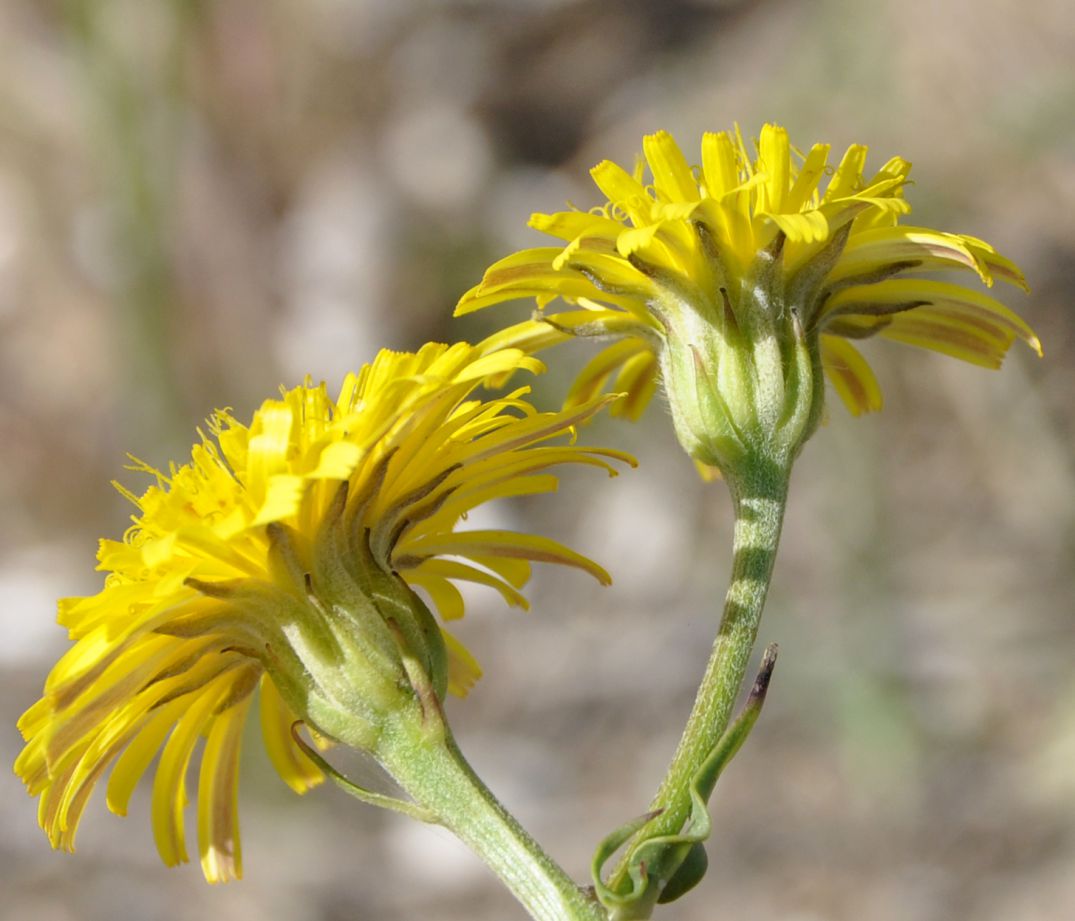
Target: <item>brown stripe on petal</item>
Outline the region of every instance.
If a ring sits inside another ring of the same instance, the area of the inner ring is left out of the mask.
[[[241,608],[237,605],[223,605],[209,611],[172,620],[158,627],[155,632],[161,635],[185,639],[214,635],[232,647],[261,648],[274,633],[272,624],[256,621],[250,614],[251,606]]]
[[[1012,284],[1023,289],[1025,291],[1029,292],[1030,288],[1025,278],[1017,267],[1010,266],[1006,264],[995,261],[988,256],[983,256],[983,260],[992,275],[1002,278]]]
[[[87,689],[138,640],[141,636],[135,635],[127,638],[120,644],[106,653],[87,671],[75,679],[56,688],[48,695],[56,709],[63,709],[69,706]]]
[[[611,576],[601,567],[596,564],[589,566],[579,561],[553,553],[504,547],[487,551],[494,555],[510,558],[522,559],[534,562],[554,563],[573,567],[589,573],[595,577],[601,585],[608,586],[612,581]]]
[[[477,453],[467,461],[469,465],[496,455],[506,454],[547,439],[583,423],[595,415],[609,403],[616,399],[615,395],[608,395],[589,405],[583,405],[563,414],[551,414],[548,424],[528,431],[522,436],[500,443],[491,450]]]
[[[392,551],[409,529],[418,523],[435,515],[457,489],[453,488],[444,492],[422,507],[413,508],[411,513],[400,518],[393,526],[383,543],[386,548],[388,568],[396,568],[392,560]]]
[[[126,674],[114,681],[86,702],[74,701],[70,707],[57,708],[46,747],[46,759],[50,767],[61,760],[85,737],[93,732],[94,728],[126,702],[140,692],[159,666],[170,659],[171,652],[166,650],[155,654]]]
[[[579,247],[591,251],[612,255],[617,255],[618,253],[616,242],[607,238],[599,237],[582,237],[577,240]]]
[[[68,652],[46,680],[45,690],[58,706],[66,706],[92,684],[120,657],[136,643],[146,642],[148,637],[157,631],[153,625],[174,611],[183,612],[188,609],[195,610],[204,606],[204,600],[196,595],[170,605],[149,617],[143,612],[139,614],[139,622],[126,631],[107,636],[106,644],[110,646],[107,651],[95,656],[93,664],[87,669],[80,672],[76,669],[62,668],[64,676],[74,670],[75,676],[61,680],[57,677],[68,657],[79,652],[80,644],[93,641],[100,631],[96,628],[84,635],[80,635],[79,641]]]
[[[230,656],[228,657],[219,657],[219,661],[208,665],[197,674],[192,673],[186,680],[181,682],[164,694],[156,701],[151,709],[157,709],[179,698],[202,691],[207,686],[229,672],[243,666],[248,660]]]
[[[211,598],[231,601],[246,583],[247,579],[234,579],[208,582],[192,577],[187,577],[184,581],[184,585],[194,589],[201,594]]]
[[[241,877],[241,853],[236,799],[243,724],[245,715],[244,711],[235,714],[229,719],[215,722],[211,729],[199,774],[199,815],[198,832],[203,871],[210,882],[223,882]],[[201,802],[201,797],[208,797],[208,803]]]
[[[222,637],[207,638],[201,643],[193,642],[177,643],[176,646],[183,649],[183,654],[173,660],[171,664],[155,673],[145,684],[142,691],[162,681],[177,677],[187,672],[200,663],[206,656],[222,652],[224,645],[230,641]]]
[[[859,377],[847,370],[841,369],[841,375],[844,385],[853,396],[857,404],[860,408],[868,406],[868,395]]]
[[[75,827],[68,826],[68,833],[64,834],[63,823],[64,808],[70,791],[77,795],[78,787],[75,780],[82,758],[76,758],[52,778],[49,786],[41,795],[38,813],[38,819],[53,848],[62,848],[69,851],[73,849]]]
[[[848,391],[855,405],[855,411],[856,416],[869,405],[868,394],[860,377],[845,365],[830,364],[825,364],[824,369],[829,375],[839,378],[842,384]]]
[[[287,525],[277,522],[266,525],[269,548],[267,563],[273,581],[301,589],[304,583],[305,575],[309,568],[307,562],[302,559],[298,549],[302,542],[301,535],[294,529]],[[346,504],[347,482],[343,481],[340,488],[336,490],[324,516],[325,520],[338,518]]]
[[[972,304],[964,305],[958,302],[942,303],[929,312],[949,322],[976,327],[984,334],[1002,338],[1007,345],[1016,337],[1025,338],[1025,333],[1021,327],[1005,316],[981,312]]]
[[[790,275],[786,283],[786,290],[789,303],[801,305],[804,312],[802,318],[806,328],[813,328],[816,318],[825,295],[818,295],[824,280],[837,264],[847,242],[851,227],[850,223],[845,223],[833,232],[823,246]]]
[[[943,347],[947,346],[958,349],[977,357],[973,358],[964,355],[956,356],[993,368],[999,368],[1010,341],[1005,338],[1001,339],[966,330],[961,330],[942,323],[925,319],[917,319],[912,322],[902,323],[898,326],[892,326],[884,332],[886,337],[920,347],[930,347],[931,342]]]
[[[603,279],[591,268],[578,263],[569,263],[568,267],[581,275],[600,292],[611,295],[630,298],[639,298],[643,293],[640,288],[614,284]],[[641,271],[637,266],[632,266]]]
[[[856,324],[848,320],[837,319],[825,325],[825,333],[839,336],[850,339],[866,339],[878,334],[893,322],[891,318],[880,317],[871,319],[872,323],[869,327]]]
[[[479,295],[484,289],[508,285],[516,281],[530,280],[554,272],[551,261],[540,263],[530,263],[508,268],[492,269],[486,272],[479,289]]]
[[[105,754],[101,759],[80,783],[73,796],[66,800],[64,808],[59,816],[62,827],[60,834],[60,845],[69,852],[74,852],[77,828],[95,786],[100,778],[122,746],[118,744]],[[122,744],[125,745],[128,740],[124,739]]]
[[[892,303],[864,301],[856,301],[827,312],[823,308],[820,318],[820,328],[824,331],[830,318],[850,316],[875,317],[884,317],[907,312],[914,309],[931,305],[932,301],[920,299],[913,299],[905,301]]]
[[[404,494],[391,504],[384,512],[382,516],[383,520],[391,520],[406,510],[410,506],[416,505],[435,491],[456,471],[463,466],[459,463],[454,463],[436,475],[419,486]]]
[[[984,338],[990,339],[1006,348],[1014,340],[1016,332],[1008,322],[1002,317],[995,318],[963,311],[950,311],[942,307],[920,312],[913,317],[899,320],[895,328],[900,328],[915,320],[958,331],[960,327],[972,327]]]
[[[704,254],[709,261],[719,264],[720,254],[716,240],[716,236],[706,221],[699,217],[691,219],[691,224],[697,236]]]
[[[227,694],[214,710],[213,715],[218,715],[249,698],[257,686],[263,673],[260,667],[248,666],[233,679],[232,685]]]
[[[141,717],[132,723],[102,752],[95,757],[93,765],[85,775],[75,783],[71,782],[89,752],[89,748],[68,776],[69,780],[60,786],[61,800],[55,818],[59,825],[58,832],[59,845],[69,851],[74,851],[77,827],[96,785],[104,771],[111,765],[118,754],[125,748],[144,725],[145,719]]]
[[[389,465],[400,448],[393,446],[374,462],[370,470],[356,471],[353,477],[360,487],[354,494],[349,496],[347,500],[347,515],[353,520],[360,520],[369,505],[381,490],[386,479]]]
[[[115,739],[102,751],[93,756],[92,763],[86,764],[98,739],[86,740],[78,753],[69,753],[65,764],[58,767],[58,773],[49,778],[49,785],[42,795],[39,812],[39,819],[53,846],[73,852],[77,826],[95,786],[101,775],[110,765],[118,754],[140,730],[145,721],[143,714],[127,724]]]
[[[612,580],[608,573],[600,566],[584,558],[576,559],[570,556],[528,547],[519,547],[507,544],[483,546],[480,552],[485,555],[505,557],[512,559],[519,559],[535,562],[552,563],[570,566],[589,573],[595,577],[601,585],[610,585]]]
[[[923,266],[923,260],[911,259],[890,262],[868,271],[841,278],[826,288],[823,295],[823,302],[837,293],[847,288],[878,283],[886,280],[904,271],[908,271]]]
[[[450,466],[428,482],[406,494],[395,502],[381,515],[380,519],[372,529],[373,541],[370,546],[384,547],[386,560],[390,557],[392,548],[397,544],[402,535],[410,526],[435,514],[458,487],[452,487],[442,491],[423,506],[420,502],[439,487],[454,473],[461,468],[462,464],[457,463]]]

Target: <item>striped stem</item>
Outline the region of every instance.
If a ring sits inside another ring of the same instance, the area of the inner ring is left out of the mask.
[[[746,673],[764,605],[778,545],[786,500],[788,473],[782,466],[757,464],[750,469],[754,475],[729,481],[734,503],[735,517],[732,572],[718,633],[688,721],[667,772],[648,810],[656,816],[639,831],[626,848],[626,854],[641,840],[678,833],[691,812],[690,785],[697,772],[725,732]],[[649,918],[664,881],[656,878],[644,898],[612,914],[615,921]],[[613,875],[609,887],[618,891],[629,885],[623,860]]]

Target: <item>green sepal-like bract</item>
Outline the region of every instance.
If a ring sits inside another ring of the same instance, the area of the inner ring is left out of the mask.
[[[742,746],[760,715],[776,658],[776,645],[771,645],[766,649],[758,676],[743,710],[695,773],[690,786],[691,813],[679,834],[658,836],[636,840],[626,858],[627,876],[631,884],[627,892],[614,891],[602,880],[602,868],[612,854],[657,816],[650,813],[630,821],[607,836],[597,848],[591,866],[591,872],[597,897],[616,921],[649,917],[649,907],[654,903],[668,903],[680,897],[700,882],[709,864],[703,847],[713,828],[707,804],[720,774]]]

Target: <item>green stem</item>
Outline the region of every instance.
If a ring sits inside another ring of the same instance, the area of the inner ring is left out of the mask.
[[[649,809],[658,814],[635,835],[625,853],[629,853],[634,843],[643,839],[679,833],[691,810],[690,787],[692,780],[726,730],[749,663],[769,585],[781,531],[788,484],[788,471],[781,466],[764,463],[753,464],[750,475],[730,482],[735,512],[732,571],[719,630],[691,713],[671,763]],[[652,885],[642,899],[612,913],[614,921],[649,918],[659,893],[659,885]],[[617,892],[629,885],[625,862],[620,862],[609,884]],[[659,878],[660,868],[652,867],[651,872]]]
[[[525,831],[472,770],[437,714],[423,729],[421,719],[400,719],[387,729],[377,749],[377,757],[415,802],[438,817],[438,821],[468,845],[493,871],[537,921],[607,921],[607,915],[593,897],[577,886]]]

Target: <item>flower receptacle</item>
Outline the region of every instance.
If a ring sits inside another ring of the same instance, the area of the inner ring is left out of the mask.
[[[797,307],[787,299],[781,262],[781,233],[772,244],[760,253],[748,272],[727,276],[735,284],[721,284],[712,292],[694,292],[689,300],[663,290],[656,311],[665,329],[660,357],[662,373],[676,432],[683,447],[694,460],[719,469],[730,481],[748,473],[761,460],[787,470],[818,424],[823,406],[824,388],[817,337],[804,330]],[[722,277],[719,265],[714,267],[713,277]]]
[[[437,712],[447,689],[447,652],[443,636],[427,606],[398,575],[381,567],[372,556],[366,536],[346,533],[346,516],[330,517],[315,540],[304,547],[300,535],[280,524],[268,525],[273,582],[244,580],[228,588],[191,582],[192,586],[234,607],[238,619],[272,625],[273,631],[264,638],[257,655],[291,711],[321,735],[366,752],[375,752],[387,722],[406,712]]]

